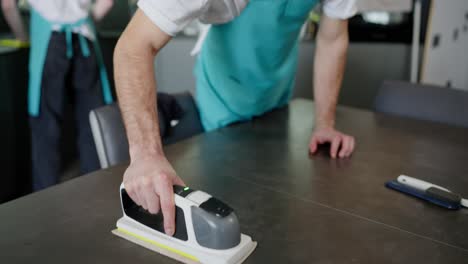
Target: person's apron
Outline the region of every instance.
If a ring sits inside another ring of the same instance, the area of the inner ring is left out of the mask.
[[[31,8],[31,16],[30,37],[31,43],[29,65],[29,82],[28,105],[28,111],[30,116],[37,117],[40,113],[41,88],[43,72],[43,68],[47,54],[50,38],[53,31],[53,26],[60,25],[59,31],[66,33],[67,49],[67,57],[71,59],[73,55],[72,38],[72,31],[76,28],[86,24],[93,30],[95,35],[94,48],[99,67],[101,84],[104,102],[108,104],[113,102],[112,94],[103,59],[97,39],[97,35],[92,20],[88,17],[80,20],[72,24],[67,24],[53,23],[44,18],[35,10]],[[90,56],[90,51],[85,36],[79,35],[80,46],[82,54],[86,57]]]
[[[197,95],[197,100],[203,125],[206,131],[212,130],[236,121],[247,120],[288,103],[291,97],[294,84],[298,58],[299,33],[311,9],[317,4],[319,0],[251,0],[241,15],[231,22],[225,24],[212,26],[205,40],[195,68]]]

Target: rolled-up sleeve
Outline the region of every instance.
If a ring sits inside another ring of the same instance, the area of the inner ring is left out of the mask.
[[[201,16],[208,7],[209,0],[138,0],[138,6],[153,23],[170,36],[174,36],[192,21]]]
[[[353,16],[357,13],[357,5],[356,0],[325,0],[323,4],[323,11],[326,16],[337,19],[347,19]]]

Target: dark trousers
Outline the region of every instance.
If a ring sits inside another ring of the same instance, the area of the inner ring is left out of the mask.
[[[90,57],[83,57],[77,34],[73,34],[73,56],[70,60],[66,55],[66,40],[64,34],[55,32],[51,37],[44,66],[41,89],[40,113],[38,117],[31,117],[30,122],[32,138],[32,158],[33,190],[39,190],[58,183],[62,167],[61,140],[65,115],[66,105],[71,102],[73,106],[79,156],[81,173],[86,173],[98,169],[99,164],[95,147],[90,128],[88,115],[91,110],[103,105],[99,70],[92,42],[88,42],[91,53]]]

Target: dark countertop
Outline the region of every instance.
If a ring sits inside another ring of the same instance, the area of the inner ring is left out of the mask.
[[[359,144],[352,158],[343,160],[332,160],[323,152],[309,158],[307,147],[313,123],[313,103],[305,100],[295,100],[289,108],[276,111],[254,121],[225,128],[190,139],[166,148],[166,154],[183,180],[193,188],[204,190],[230,204],[236,210],[244,232],[260,243],[246,263],[468,263],[468,210],[448,211],[385,188],[384,183],[402,174],[418,177],[449,188],[468,197],[468,168],[465,164],[468,156],[468,129],[383,115],[345,107],[338,108],[337,124],[340,129],[355,136]],[[113,236],[110,232],[121,215],[118,191],[125,165],[87,175],[0,206],[0,259],[15,263],[177,263],[172,260]]]

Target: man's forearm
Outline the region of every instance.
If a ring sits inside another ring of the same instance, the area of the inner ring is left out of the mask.
[[[335,114],[338,97],[343,78],[345,66],[348,43],[348,36],[347,32],[341,32],[337,38],[330,38],[318,36],[314,65],[314,90],[316,127],[334,127],[335,121]]]
[[[119,44],[116,48],[114,59],[116,87],[121,111],[123,116],[129,142],[130,152],[130,157],[135,158],[138,154],[147,155],[160,155],[162,152],[156,109],[156,91],[153,67],[153,60],[154,54],[144,54],[144,51],[129,51],[126,47],[122,47],[123,44]],[[139,52],[141,54],[132,54]]]
[[[154,58],[160,48],[170,39],[166,37],[161,37],[154,41],[146,40],[145,37],[151,35],[158,35],[158,32],[147,32],[137,29],[146,27],[146,31],[150,29],[147,19],[139,12],[132,20],[120,39],[119,40],[114,53],[114,62],[116,86],[120,107],[126,128],[130,151],[130,156],[132,159],[158,156],[162,155],[162,147],[159,130],[158,118],[157,114],[156,85],[154,74]]]

